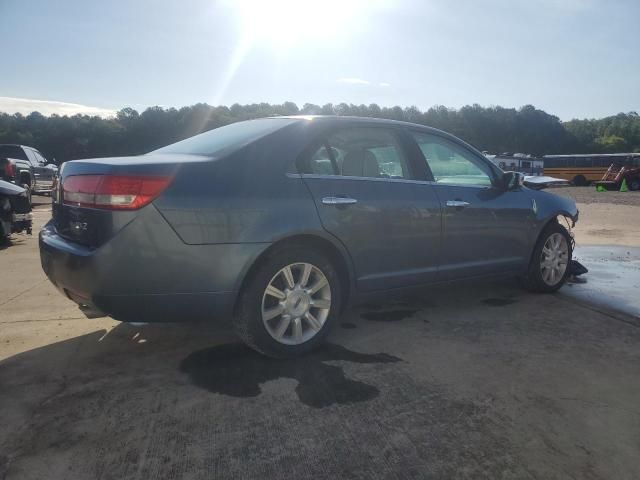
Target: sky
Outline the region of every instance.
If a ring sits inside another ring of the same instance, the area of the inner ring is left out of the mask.
[[[436,104],[456,108],[469,104],[515,107],[531,104],[563,119],[598,118],[620,112],[640,111],[640,0],[318,0],[103,0],[0,0],[0,111],[71,114],[81,112],[106,116],[126,106],[141,110],[149,106],[179,107],[201,102],[217,105],[294,101],[298,104],[345,103],[412,106],[425,110]]]

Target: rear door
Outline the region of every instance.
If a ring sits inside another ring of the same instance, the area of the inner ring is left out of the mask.
[[[499,171],[490,165],[489,161],[462,145],[436,134],[414,131],[412,135],[419,147],[427,173],[434,180],[433,184],[443,209],[442,234],[442,257],[440,265],[440,279],[448,280],[522,269],[527,263],[535,219],[535,205],[526,188],[506,191],[500,184]]]
[[[408,151],[399,132],[391,128],[352,126],[333,131],[310,146],[300,160],[299,168],[313,196],[324,228],[344,244],[351,255],[356,272],[358,290],[363,291],[381,290],[431,282],[436,279],[440,247],[440,205],[433,188],[428,182],[416,180]]]

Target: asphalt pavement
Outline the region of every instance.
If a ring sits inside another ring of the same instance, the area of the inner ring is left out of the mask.
[[[0,254],[0,479],[202,479],[223,478],[368,479],[443,478],[640,479],[640,318],[564,294],[535,295],[524,292],[512,281],[457,284],[415,293],[407,297],[359,306],[345,313],[323,349],[301,358],[285,361],[265,358],[242,346],[231,333],[213,325],[125,325],[109,319],[87,320],[46,281],[40,269],[35,238],[24,237]],[[46,205],[36,212],[37,222],[47,219]]]

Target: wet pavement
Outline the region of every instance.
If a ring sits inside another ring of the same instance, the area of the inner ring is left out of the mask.
[[[575,248],[574,257],[589,269],[588,273],[582,276],[587,283],[569,284],[562,288],[562,293],[571,297],[603,308],[622,312],[640,318],[640,248],[636,247],[612,246],[583,246]]]

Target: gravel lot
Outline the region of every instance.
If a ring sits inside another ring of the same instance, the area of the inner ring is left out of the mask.
[[[603,204],[601,203],[617,205],[640,206],[640,191],[628,192],[609,191],[601,192],[597,192],[594,186],[588,186],[584,187],[566,187],[549,189],[550,192],[572,198],[579,204]]]
[[[87,320],[47,282],[39,267],[36,237],[22,237],[10,248],[0,252],[0,386],[0,479],[38,479],[363,478],[447,478],[640,479],[640,319],[597,308],[561,294],[540,297],[522,292],[510,282],[458,285],[421,292],[402,299],[357,307],[347,312],[324,350],[291,362],[268,360],[237,344],[233,335],[209,325],[124,325],[109,319]],[[34,214],[41,225],[50,214],[45,204]],[[590,203],[583,203],[582,218],[594,216]],[[607,219],[599,219],[605,229],[613,228]]]
[[[597,192],[594,187],[568,187],[550,189],[549,192],[573,198],[576,202],[580,211],[579,221],[574,231],[578,245],[607,245],[640,246],[640,196],[640,192]]]

